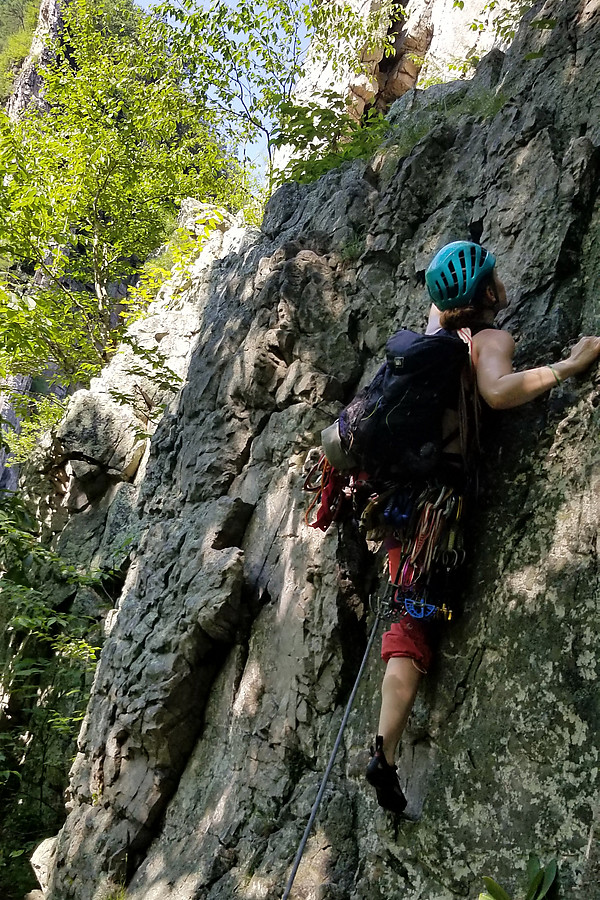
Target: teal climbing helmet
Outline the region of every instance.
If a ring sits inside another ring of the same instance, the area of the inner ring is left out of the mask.
[[[442,311],[463,307],[471,305],[478,287],[484,277],[491,274],[496,263],[495,256],[479,245],[469,241],[456,241],[446,245],[437,253],[428,268],[425,275],[426,284],[433,303]]]

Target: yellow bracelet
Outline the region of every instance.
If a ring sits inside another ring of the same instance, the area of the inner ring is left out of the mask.
[[[557,385],[561,385],[561,380],[553,366],[549,364],[547,364],[547,366],[551,371],[556,381]]]

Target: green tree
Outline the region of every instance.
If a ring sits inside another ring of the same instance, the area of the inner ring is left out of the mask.
[[[281,124],[274,128],[271,139],[273,146],[289,147],[292,156],[284,171],[275,177],[300,183],[309,183],[344,162],[358,158],[371,156],[384,139],[389,129],[389,124],[385,117],[373,108],[369,109],[360,122],[352,116],[346,100],[334,92],[327,92],[323,97],[329,101],[325,108],[320,102],[299,104],[292,101],[281,104]]]
[[[344,4],[312,4],[303,0],[244,0],[231,8],[222,0],[214,0],[207,9],[196,8],[192,0],[170,0],[153,14],[144,13],[129,0],[76,0],[64,6],[64,30],[52,63],[42,71],[44,86],[43,105],[31,106],[16,124],[0,116],[0,316],[0,378],[12,374],[36,374],[49,363],[64,378],[84,384],[105,361],[107,350],[119,338],[110,284],[136,274],[142,261],[163,242],[181,197],[190,195],[235,209],[248,202],[248,179],[232,153],[262,134],[269,157],[269,188],[274,182],[273,149],[287,140],[299,147],[299,137],[327,156],[327,168],[366,149],[365,134],[356,135],[347,111],[332,107],[326,122],[313,115],[312,137],[306,110],[290,101],[294,85],[305,73],[309,50],[312,59],[328,56],[336,68],[359,69],[361,51],[386,29],[391,7],[384,7],[375,19],[365,21]],[[354,150],[341,155],[338,145],[355,137]],[[332,54],[331,44],[345,48]],[[324,140],[323,127],[333,136]]]
[[[103,586],[112,576],[111,572],[83,573],[40,544],[37,521],[18,495],[0,491],[0,685],[3,699],[0,715],[0,896],[17,899],[36,885],[27,858],[40,837],[55,832],[64,819],[62,792],[69,760],[75,752],[75,739],[83,716],[91,684],[101,632],[99,622],[75,613],[72,600],[78,590],[96,594],[99,609],[111,605]]]
[[[37,19],[37,12],[39,8],[39,4],[38,0],[0,0],[0,49],[4,45],[6,38],[21,28],[24,28],[26,24],[31,18],[32,10],[34,10],[33,14]]]
[[[44,108],[31,106],[16,124],[0,116],[0,256],[5,261],[0,276],[0,377],[12,373],[39,373],[49,362],[73,381],[86,381],[105,360],[105,350],[114,337],[114,301],[110,296],[110,284],[136,273],[141,262],[162,243],[175,215],[180,197],[193,196],[237,208],[246,201],[244,176],[221,142],[212,114],[198,91],[194,97],[186,88],[183,62],[170,51],[166,34],[161,38],[152,19],[127,0],[74,0],[64,8],[65,30],[52,64],[44,68]]]
[[[365,17],[345,2],[312,2],[308,0],[240,0],[232,6],[225,0],[214,0],[205,7],[192,0],[167,0],[157,10],[165,22],[175,22],[177,26],[170,34],[174,52],[185,59],[188,76],[195,93],[209,98],[232,145],[242,146],[258,140],[263,142],[268,156],[267,189],[269,194],[277,179],[273,155],[275,147],[285,145],[287,134],[297,150],[299,129],[303,129],[304,145],[310,145],[313,138],[320,142],[320,127],[312,112],[315,102],[293,101],[294,89],[306,74],[309,63],[316,67],[327,63],[333,72],[349,74],[363,70],[362,56],[377,43],[388,54],[393,51],[387,34],[389,24],[399,7],[393,2],[382,3],[377,12]],[[337,136],[352,131],[344,98],[326,89],[316,103],[324,113]]]
[[[502,4],[497,0],[487,0],[483,6],[480,13],[481,19],[474,20],[470,25],[472,31],[481,32],[491,30],[504,46],[511,43],[515,36],[520,23],[524,16],[531,11],[535,4],[535,0],[505,0]],[[529,27],[545,30],[554,28],[556,24],[556,19],[542,17],[528,21]],[[478,58],[474,56],[470,61],[466,60],[458,63],[454,68],[464,66],[462,74],[466,73],[472,65],[476,65]],[[464,0],[454,0],[453,6],[460,9],[464,9]],[[525,58],[530,59],[543,55],[541,51]]]

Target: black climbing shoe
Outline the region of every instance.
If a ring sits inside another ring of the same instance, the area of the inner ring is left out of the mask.
[[[367,767],[366,772],[367,781],[375,788],[379,806],[393,813],[402,814],[406,807],[407,801],[401,788],[397,773],[397,766],[388,764],[383,751],[383,739],[382,735],[377,735],[375,749],[371,748],[372,758]]]

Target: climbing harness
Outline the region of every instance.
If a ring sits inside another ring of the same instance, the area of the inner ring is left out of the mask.
[[[386,545],[390,582],[393,593],[391,607],[396,615],[407,615],[420,619],[436,616],[449,620],[452,614],[446,605],[433,602],[430,595],[439,596],[444,583],[450,575],[464,560],[462,525],[464,504],[463,495],[454,488],[434,482],[418,488],[405,486],[372,495],[361,517],[361,529],[372,536],[379,536],[378,527],[383,522],[387,533]]]
[[[322,456],[309,472],[304,483],[304,489],[315,494],[306,514],[306,524],[325,531],[333,521],[340,519],[343,509],[353,508],[356,517],[360,508],[359,527],[362,533],[373,539],[391,534],[395,543],[387,547],[390,581],[395,590],[394,612],[420,619],[436,616],[449,620],[453,615],[445,604],[434,603],[428,594],[439,592],[431,583],[447,576],[464,562],[462,527],[464,500],[462,493],[450,486],[433,481],[417,487],[410,485],[388,487],[380,492],[374,491],[365,473],[340,473]],[[310,520],[311,512],[319,505],[314,521]]]
[[[398,620],[408,616],[419,619],[427,619],[433,617],[442,618],[449,622],[452,618],[452,610],[444,604],[438,605],[428,600],[425,595],[420,596],[415,592],[408,590],[402,591],[390,582],[385,597],[378,600],[376,606],[371,606],[372,611],[381,619],[392,620]]]
[[[332,751],[307,823],[305,830],[294,861],[293,865],[282,899],[287,900],[294,882],[313,825],[324,794],[327,783],[334,764],[337,753],[341,744],[343,735],[359,686],[381,617],[377,612],[368,640],[366,648],[355,682],[346,707],[334,746]]]

